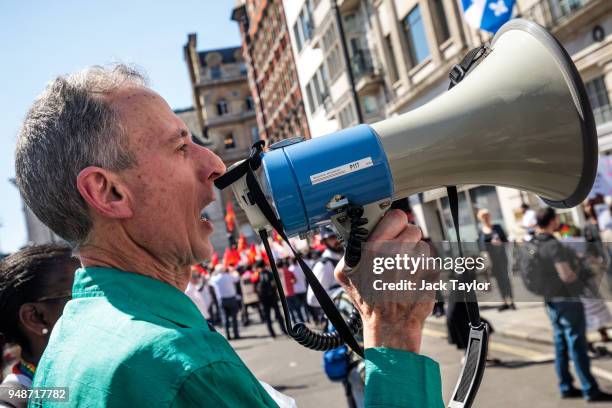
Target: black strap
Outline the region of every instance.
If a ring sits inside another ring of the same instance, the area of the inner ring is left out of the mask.
[[[447,186],[447,193],[449,200],[449,204],[457,241],[459,256],[463,258],[463,253],[461,243],[459,227],[458,211],[459,205],[457,186]],[[475,291],[471,290],[472,291],[463,291],[468,315],[471,324],[474,328],[480,326],[481,320]],[[460,275],[462,281],[468,281],[468,273],[467,271]]]
[[[258,141],[251,146],[249,158],[240,163],[215,180],[214,183],[218,189],[222,190],[229,186],[241,178],[249,169],[256,170],[258,169],[261,163],[261,158],[260,154],[263,150],[265,143],[264,141]]]
[[[479,59],[486,55],[488,48],[481,46],[472,49],[466,54],[460,63],[453,66],[449,75],[450,82],[449,89],[452,88],[465,78],[466,75],[469,71]],[[447,193],[449,200],[449,204],[453,221],[460,256],[463,257],[463,254],[460,237],[458,215],[458,194],[456,186],[447,186]],[[479,327],[481,322],[479,310],[476,295],[474,291],[464,291],[464,298],[470,322],[473,327]],[[468,272],[461,275],[462,280],[466,281],[468,277]]]
[[[453,66],[449,74],[449,78],[451,82],[449,86],[449,90],[453,87],[463,79],[467,73],[478,60],[486,54],[487,48],[483,46],[472,49],[468,52],[464,57],[460,63]]]

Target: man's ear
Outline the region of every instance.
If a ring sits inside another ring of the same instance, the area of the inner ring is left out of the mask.
[[[120,181],[116,175],[111,172],[96,166],[91,166],[82,170],[77,177],[77,188],[86,203],[102,215],[109,218],[119,219],[130,218],[133,214],[130,196],[127,187]]]

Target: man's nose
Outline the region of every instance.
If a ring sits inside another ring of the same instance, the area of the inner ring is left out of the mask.
[[[202,160],[204,165],[203,172],[202,176],[204,181],[211,182],[220,176],[226,171],[226,167],[221,158],[209,149],[207,148],[201,147],[202,156]]]

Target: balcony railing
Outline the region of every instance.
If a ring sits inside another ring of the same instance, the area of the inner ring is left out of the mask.
[[[522,13],[521,17],[537,22],[549,29],[554,28],[569,18],[578,11],[590,3],[592,3],[601,0],[540,0],[533,5],[533,6]]]
[[[369,51],[363,50],[359,50],[352,55],[351,60],[352,69],[354,77],[356,82],[363,77],[369,75],[373,75],[375,70],[373,65],[371,56]]]
[[[612,105],[605,105],[593,109],[593,112],[596,123],[598,126],[608,122],[612,122]]]

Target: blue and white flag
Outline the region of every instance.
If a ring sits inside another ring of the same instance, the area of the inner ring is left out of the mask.
[[[465,19],[470,26],[494,33],[505,23],[511,18],[515,0],[462,0],[462,3]]]

